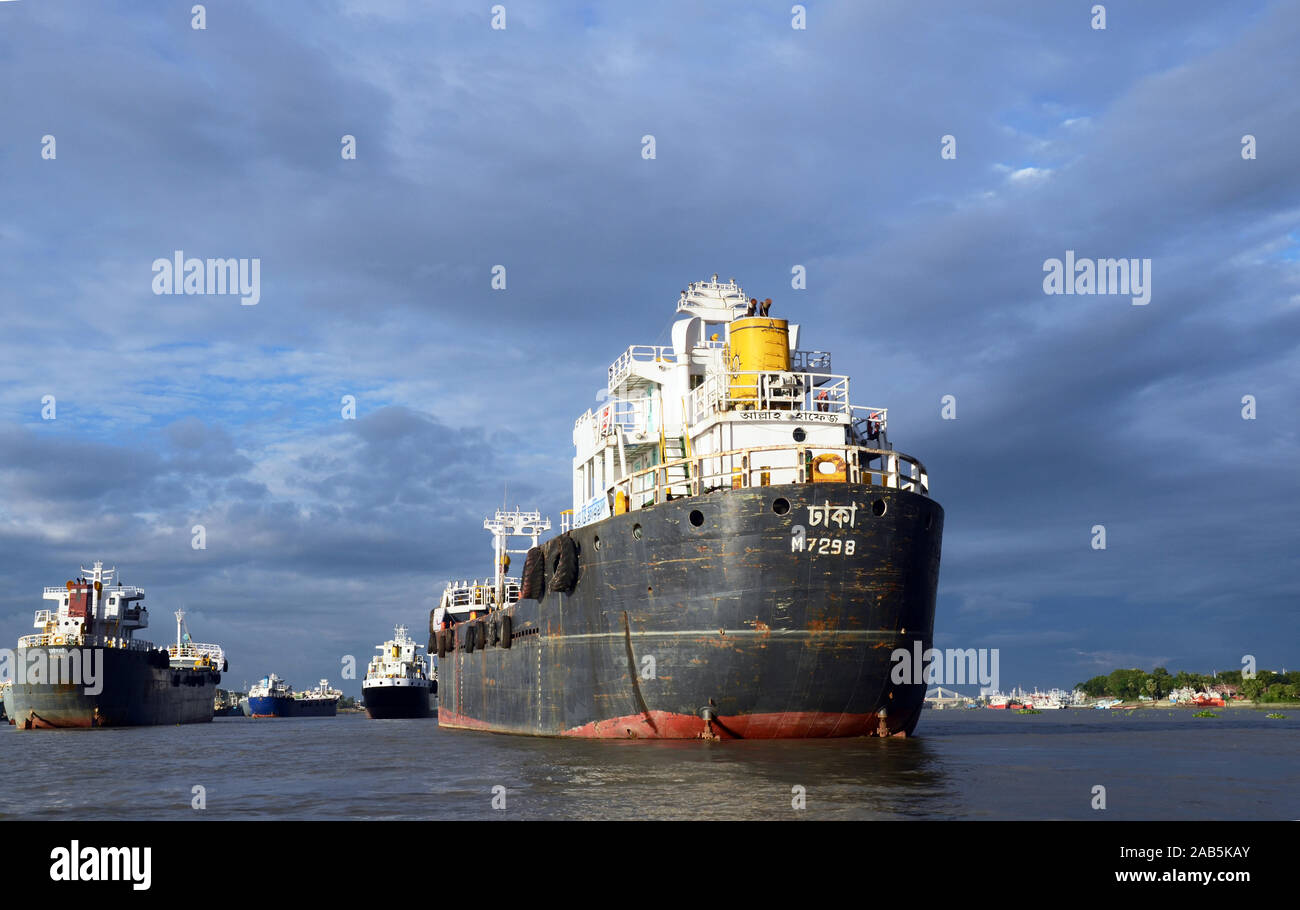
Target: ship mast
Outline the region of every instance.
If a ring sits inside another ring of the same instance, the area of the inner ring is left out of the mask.
[[[531,538],[531,547],[538,546],[539,535],[551,528],[550,519],[544,519],[539,511],[522,511],[517,509],[509,512],[498,510],[493,518],[484,519],[484,528],[492,532],[493,540],[496,604],[504,605],[504,589],[510,553],[521,554],[527,553],[527,549],[512,549],[508,547],[509,539],[514,536]]]
[[[102,588],[112,583],[112,579],[116,572],[115,567],[111,569],[104,569],[102,561],[96,559],[91,570],[81,567],[82,577],[87,577],[91,583],[92,607],[92,616],[98,619],[99,615],[99,606]]]

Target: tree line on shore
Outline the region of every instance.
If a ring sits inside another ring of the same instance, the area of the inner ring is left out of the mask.
[[[1212,674],[1200,674],[1183,671],[1171,675],[1165,667],[1156,667],[1149,673],[1139,669],[1116,669],[1108,675],[1097,676],[1078,684],[1077,688],[1090,697],[1115,697],[1127,700],[1135,700],[1144,695],[1157,700],[1165,698],[1172,691],[1185,688],[1201,691],[1226,685],[1234,687],[1237,693],[1252,701],[1264,703],[1300,700],[1300,671],[1292,671],[1284,674],[1268,670],[1260,670],[1251,678],[1243,679],[1242,670],[1223,671]]]

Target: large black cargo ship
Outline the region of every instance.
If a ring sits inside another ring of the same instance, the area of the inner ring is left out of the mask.
[[[440,726],[540,735],[612,738],[784,738],[912,734],[921,713],[925,685],[891,680],[895,651],[931,648],[944,514],[928,494],[928,476],[920,461],[892,449],[886,409],[850,404],[849,378],[831,372],[829,353],[798,348],[799,327],[769,316],[770,299],[761,304],[716,277],[682,292],[670,347],[632,346],[609,367],[607,404],[575,422],[574,510],[565,513],[560,535],[538,545],[549,524],[538,513],[502,512],[484,523],[495,539],[496,576],[488,581],[451,583],[429,621],[440,670]],[[527,553],[521,578],[508,578],[509,553]],[[528,550],[509,548],[515,536],[532,538]]]
[[[15,654],[14,679],[8,697],[10,723],[24,729],[182,724],[212,721],[215,688],[226,665],[223,650],[217,645],[193,643],[185,628],[183,611],[177,611],[177,643],[160,649],[133,634],[149,624],[143,589],[113,583],[114,569],[106,569],[97,561],[91,570],[81,569],[83,575],[61,587],[46,587],[43,597],[56,602],[56,609],[36,611],[34,625],[40,632],[20,638]]]

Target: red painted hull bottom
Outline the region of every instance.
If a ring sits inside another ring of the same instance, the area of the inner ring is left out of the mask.
[[[722,716],[708,722],[698,716],[651,710],[648,714],[639,714],[599,721],[565,730],[557,735],[565,737],[596,739],[788,739],[873,736],[908,736],[915,727],[919,711],[906,716],[882,718],[877,714],[842,714],[811,712],[791,712]],[[454,713],[442,706],[439,717],[439,726],[508,733],[525,732],[498,728],[484,721]]]
[[[23,723],[17,724],[13,720],[9,722],[26,729],[92,728],[99,726],[92,715],[70,715],[51,720],[32,713]]]

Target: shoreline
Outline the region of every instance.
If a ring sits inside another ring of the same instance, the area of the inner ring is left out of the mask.
[[[1219,710],[1238,709],[1251,709],[1268,711],[1286,709],[1295,710],[1300,708],[1300,702],[1257,703],[1248,701],[1229,701],[1223,706],[1203,706],[1182,703],[1174,704],[1166,702],[1123,702],[1113,707],[1128,709],[1147,709],[1158,708],[1172,710],[1187,708]],[[1078,707],[1092,710],[1093,706],[1087,705]]]

